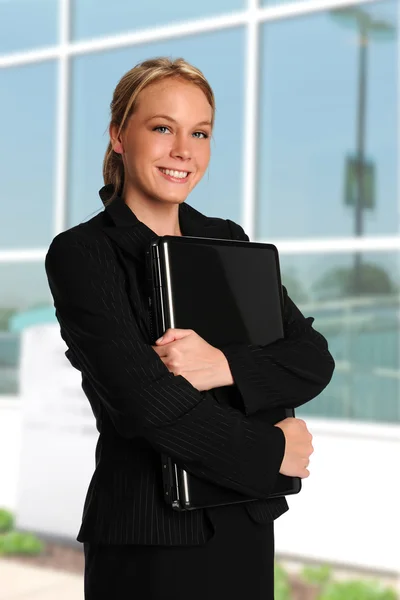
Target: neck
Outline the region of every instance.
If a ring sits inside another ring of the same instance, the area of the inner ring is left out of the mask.
[[[159,236],[169,235],[178,236],[182,235],[180,228],[179,217],[179,203],[174,203],[164,202],[157,200],[149,199],[133,198],[131,194],[123,194],[124,201],[136,216],[143,223]]]

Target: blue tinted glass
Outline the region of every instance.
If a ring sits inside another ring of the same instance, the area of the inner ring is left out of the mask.
[[[19,387],[18,383],[19,377],[18,373],[20,357],[20,332],[24,327],[43,321],[45,311],[47,323],[49,318],[54,319],[54,310],[47,283],[44,265],[40,263],[8,264],[0,263],[0,394],[16,394]]]
[[[336,363],[336,368],[332,381],[317,399],[298,409],[298,416],[308,415],[369,421],[400,422],[400,397],[399,374],[400,348],[400,328],[399,321],[400,303],[398,291],[400,283],[400,254],[383,252],[359,254],[358,271],[359,286],[355,290],[355,256],[348,254],[303,255],[297,256],[281,255],[282,280],[292,298],[306,317],[315,317],[314,328],[325,335]]]
[[[147,0],[143,3],[124,0],[95,0],[72,0],[72,35],[74,39],[81,39],[112,34],[124,33],[150,27],[163,26],[174,23],[228,13],[244,8],[247,0],[205,0],[201,2],[187,2],[180,0],[171,0],[167,2],[160,0]]]
[[[284,5],[298,3],[299,1],[300,0],[266,0],[261,0],[261,4],[264,6],[275,5]],[[308,0],[301,0],[300,1],[306,1]]]
[[[97,193],[102,184],[102,163],[108,140],[109,105],[114,88],[121,76],[137,63],[153,56],[181,56],[202,70],[212,86],[216,97],[217,109],[216,123],[211,144],[212,156],[209,170],[188,198],[189,203],[207,214],[228,217],[235,220],[240,220],[242,147],[243,141],[243,126],[242,122],[244,83],[244,30],[236,29],[201,35],[183,39],[76,58],[73,63],[69,191],[69,226],[75,225],[103,207]]]
[[[263,25],[261,103],[261,130],[258,191],[259,212],[258,235],[264,237],[350,236],[359,231],[362,236],[398,232],[397,170],[398,154],[396,126],[398,99],[396,88],[398,47],[396,36],[396,1],[348,8],[340,14],[331,12]],[[361,222],[356,230],[357,163],[361,155],[364,161],[365,187],[362,201]],[[369,32],[367,45],[360,45],[357,23],[366,23]],[[359,60],[365,59],[364,84],[360,78],[362,70]],[[360,97],[364,100],[364,110],[360,102]],[[362,125],[358,128],[359,117]]]
[[[2,69],[0,73],[0,125],[3,142],[0,146],[0,163],[2,167],[1,195],[2,217],[0,225],[0,248],[6,249],[44,246],[48,244],[51,238],[54,191],[56,89],[56,63],[46,62],[41,64]]]
[[[58,13],[59,5],[58,0],[0,0],[0,54],[33,49],[45,46],[50,46],[56,44],[58,39]]]

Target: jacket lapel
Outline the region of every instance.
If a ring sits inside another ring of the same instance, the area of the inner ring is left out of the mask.
[[[143,311],[139,288],[145,276],[145,254],[153,240],[158,238],[157,234],[139,220],[129,207],[125,203],[121,197],[117,196],[110,204],[106,205],[104,213],[105,217],[102,229],[112,242],[126,268],[129,286],[129,295],[134,309],[139,319],[139,326],[145,337],[149,338],[149,318],[148,311]],[[207,217],[186,203],[182,203],[179,207],[179,221],[183,236],[218,238],[229,238],[229,230],[225,220]],[[104,204],[110,196],[112,186],[104,186],[99,193]],[[140,281],[137,275],[140,270],[142,276]]]
[[[139,260],[144,260],[144,253],[152,240],[157,239],[157,234],[139,220],[133,212],[125,203],[121,197],[117,196],[112,203],[104,207],[108,218],[103,227],[104,231],[123,251]],[[229,238],[229,230],[225,220],[216,218],[209,218],[186,203],[179,204],[179,219],[181,231],[184,236],[216,238]],[[103,190],[110,186],[106,186],[99,191],[104,203],[107,196]]]

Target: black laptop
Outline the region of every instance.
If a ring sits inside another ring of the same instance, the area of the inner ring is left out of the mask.
[[[147,270],[151,323],[153,343],[169,328],[192,329],[213,346],[221,348],[232,343],[242,343],[265,345],[283,337],[283,299],[278,252],[273,244],[183,236],[164,236],[153,241],[147,254]],[[180,467],[168,455],[162,455],[161,460],[165,501],[179,511],[258,500],[192,475]],[[279,474],[271,498],[299,493],[301,487],[301,478]],[[275,409],[262,412],[271,425],[294,415],[294,409]],[[217,388],[210,391],[218,396],[221,390]]]

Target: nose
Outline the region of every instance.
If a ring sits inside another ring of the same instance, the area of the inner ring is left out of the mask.
[[[189,159],[191,155],[190,143],[186,136],[179,134],[174,138],[174,143],[171,150],[171,154],[174,158]]]

